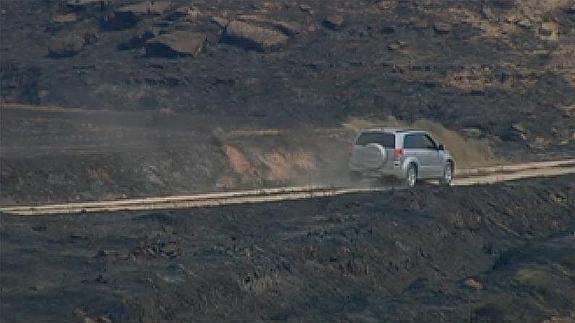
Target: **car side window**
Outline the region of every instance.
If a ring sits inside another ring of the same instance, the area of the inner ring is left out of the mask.
[[[422,139],[422,145],[424,149],[437,149],[437,146],[433,139],[430,136],[426,135],[421,135]]]
[[[414,149],[418,148],[418,143],[417,136],[413,135],[406,135],[404,139],[404,145],[403,145],[405,149]]]

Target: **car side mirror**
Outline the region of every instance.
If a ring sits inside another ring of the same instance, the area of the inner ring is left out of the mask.
[[[445,150],[445,148],[443,144],[438,144],[437,149],[441,151]]]

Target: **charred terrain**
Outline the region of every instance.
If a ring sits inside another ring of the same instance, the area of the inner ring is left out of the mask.
[[[299,1],[28,0],[2,1],[1,87],[2,102],[30,105],[31,110],[2,111],[2,203],[34,201],[91,199],[305,183],[317,178],[341,177],[349,140],[353,137],[353,129],[341,125],[357,120],[391,120],[408,126],[420,119],[453,132],[454,136],[488,145],[492,155],[482,148],[465,153],[465,161],[506,160],[524,161],[573,155],[575,151],[575,69],[575,8],[570,0],[400,1]],[[49,113],[34,106],[55,106],[80,109],[73,113]],[[329,129],[347,130],[333,134]]]
[[[359,194],[294,202],[234,206],[176,211],[35,217],[2,216],[2,270],[0,274],[2,289],[2,318],[7,322],[72,321],[101,322],[280,321],[379,322],[383,321],[422,322],[569,322],[575,319],[575,176],[522,181],[508,184],[462,188],[424,188],[412,191]]]
[[[346,186],[348,146],[359,129],[379,125],[423,128],[432,131],[454,154],[459,167],[575,157],[575,4],[570,0],[414,0],[352,1],[168,0],[0,0],[0,103],[0,206],[10,205],[110,199],[307,184]],[[467,322],[572,322],[575,318],[575,181],[574,175],[485,186],[447,188],[427,185],[413,190],[363,193],[299,201],[146,212],[32,217],[0,214],[0,322],[188,322],[192,321]]]

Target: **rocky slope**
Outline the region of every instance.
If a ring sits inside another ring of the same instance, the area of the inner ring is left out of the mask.
[[[575,8],[570,0],[529,0],[441,1],[437,0],[331,1],[296,1],[78,0],[2,1],[2,26],[1,71],[3,100],[98,109],[135,110],[160,109],[215,116],[214,123],[223,115],[257,119],[267,126],[309,124],[319,125],[336,124],[351,116],[384,118],[392,116],[407,121],[423,118],[435,121],[469,136],[487,138],[509,155],[525,155],[553,151],[573,151],[575,138],[575,46]]]

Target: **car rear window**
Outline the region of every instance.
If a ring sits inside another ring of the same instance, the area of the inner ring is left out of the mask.
[[[357,145],[366,145],[371,143],[375,143],[380,145],[385,148],[395,148],[395,134],[384,133],[370,132],[366,132],[361,134],[358,138],[356,142]]]

